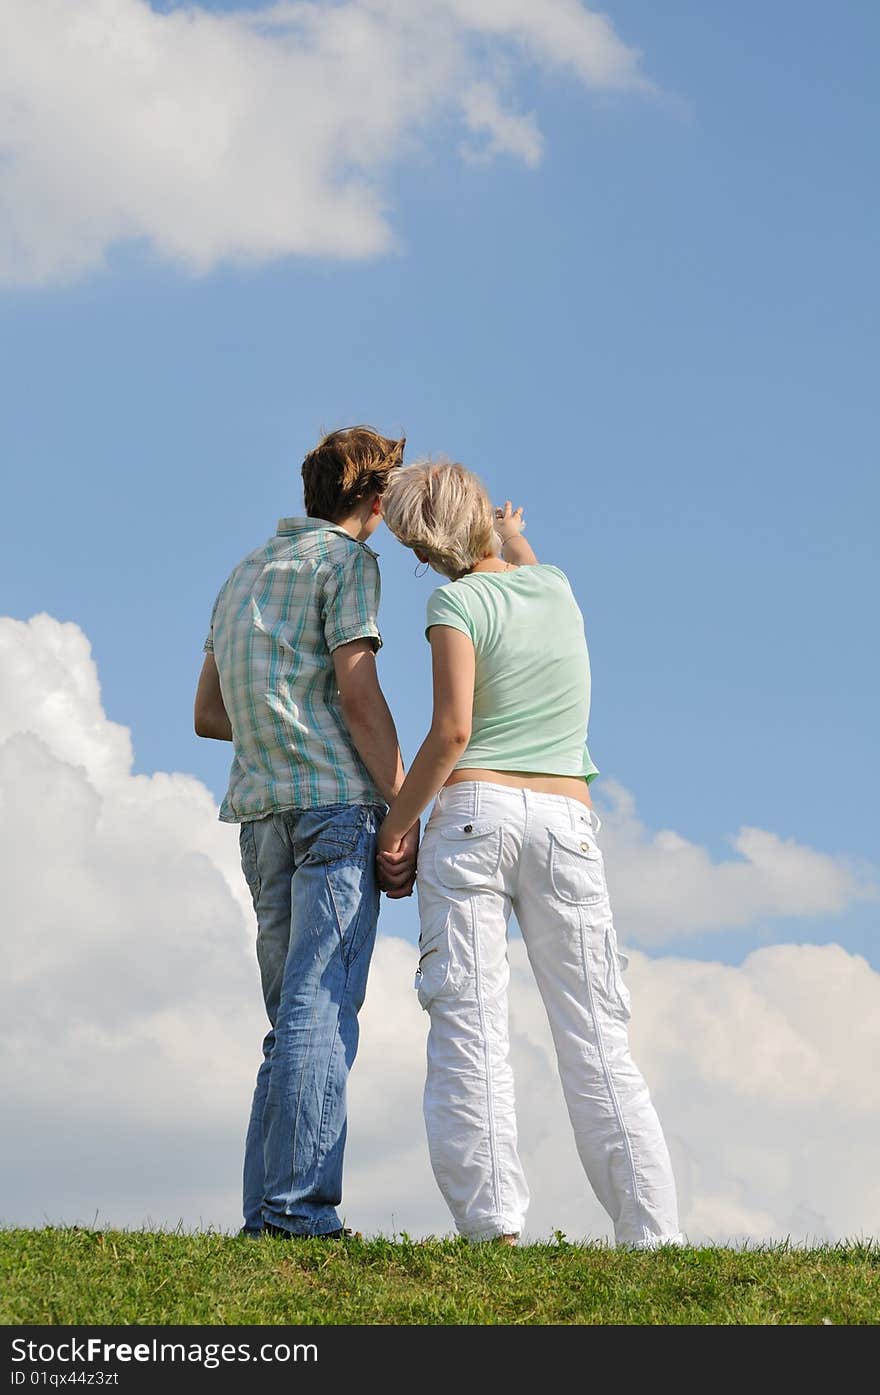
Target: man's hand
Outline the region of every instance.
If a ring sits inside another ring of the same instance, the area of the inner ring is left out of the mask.
[[[390,900],[412,896],[415,879],[420,833],[420,826],[418,822],[400,839],[385,835],[383,826],[377,841],[377,874],[380,886]]]

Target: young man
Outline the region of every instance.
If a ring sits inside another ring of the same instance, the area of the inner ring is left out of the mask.
[[[346,1081],[358,1047],[358,1023],[376,931],[379,897],[375,866],[376,838],[386,808],[403,783],[403,770],[395,727],[377,679],[375,654],[382,642],[377,623],[380,585],[376,554],[365,544],[381,520],[381,498],[392,470],[401,464],[405,441],[387,439],[366,426],[327,435],[305,459],[302,470],[307,518],[281,519],[276,535],[235,567],[216,599],[195,701],[195,731],[202,736],[232,741],[234,750],[229,786],[219,818],[240,824],[241,860],[258,919],[257,954],[270,1029],[265,1038],[246,1141],[244,1172],[244,1234],[338,1237],[344,1233],[339,1215],[346,1125]],[[418,843],[416,824],[396,865],[383,864],[382,887],[391,897],[411,894]]]

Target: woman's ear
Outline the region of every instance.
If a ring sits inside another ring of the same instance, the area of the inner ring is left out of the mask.
[[[423,564],[427,564],[429,560],[427,556],[416,548],[412,549],[419,563]]]

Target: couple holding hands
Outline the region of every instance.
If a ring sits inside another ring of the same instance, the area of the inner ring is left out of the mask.
[[[420,937],[416,987],[430,1019],[424,1109],[431,1164],[459,1233],[473,1241],[517,1243],[530,1197],[518,1154],[513,1077],[509,1061],[507,924],[514,911],[551,1025],[563,1090],[582,1164],[620,1244],[641,1248],[682,1243],[669,1153],[646,1085],[629,1052],[629,1009],[589,790],[596,771],[586,747],[591,675],[582,616],[563,571],[539,561],[523,536],[522,509],[494,509],[480,480],[457,463],[402,465],[404,443],[358,426],[326,436],[303,462],[305,517],[281,519],[274,537],[235,566],[215,601],[195,703],[196,733],[233,742],[232,772],[219,817],[240,825],[241,858],[257,917],[257,954],[268,1021],[244,1151],[244,1235],[343,1237],[340,1215],[348,1074],[354,1060],[380,899],[418,894]],[[377,673],[379,570],[368,541],[382,520],[400,542],[445,580],[428,599],[426,628],[433,668],[433,713],[429,731],[407,773]],[[421,841],[419,816],[434,801]]]

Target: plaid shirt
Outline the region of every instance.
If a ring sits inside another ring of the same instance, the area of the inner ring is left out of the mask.
[[[359,638],[372,638],[376,650],[382,642],[377,623],[381,583],[375,553],[336,525],[315,518],[292,518],[279,521],[277,535],[237,564],[217,596],[204,649],[215,654],[224,703],[232,725],[234,753],[228,790],[220,811],[221,821],[242,823],[280,810],[338,804],[384,804],[356,751],[343,717],[331,653],[339,646]]]

